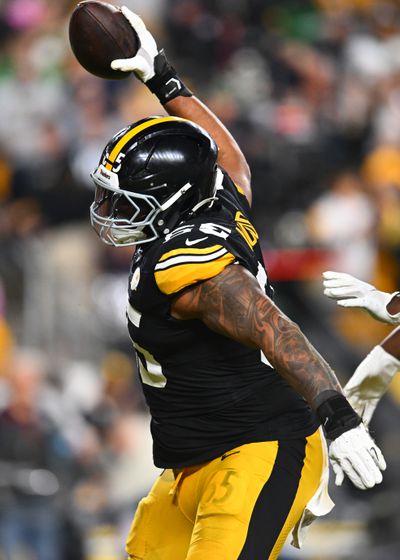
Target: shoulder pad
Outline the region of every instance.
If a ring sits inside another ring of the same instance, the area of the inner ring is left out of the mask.
[[[226,266],[236,261],[236,257],[230,250],[227,240],[231,232],[228,227],[212,223],[203,223],[201,224],[189,224],[181,226],[169,234],[162,245],[154,271],[156,283],[161,292],[169,295],[175,293],[192,284],[212,278],[222,272]]]

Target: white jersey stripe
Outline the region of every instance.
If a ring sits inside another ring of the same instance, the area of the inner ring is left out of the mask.
[[[137,311],[128,301],[127,308],[127,314],[129,319],[133,324],[135,327],[139,328],[142,315],[139,311]]]
[[[156,265],[155,271],[163,270],[172,266],[181,264],[190,263],[207,262],[211,262],[226,254],[228,252],[224,247],[212,253],[206,254],[189,254],[174,256]]]
[[[261,362],[273,368],[272,364],[269,361],[265,355],[261,350],[260,352]]]

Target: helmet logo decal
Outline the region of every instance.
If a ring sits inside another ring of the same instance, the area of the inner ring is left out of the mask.
[[[111,175],[104,170],[104,168],[99,168],[99,174],[101,175],[108,180],[112,179],[111,178]]]
[[[119,181],[118,176],[112,171],[108,171],[104,165],[100,164],[98,168],[90,175],[97,185],[98,184],[106,188],[119,189]]]

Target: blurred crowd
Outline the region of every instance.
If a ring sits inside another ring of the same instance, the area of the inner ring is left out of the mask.
[[[88,209],[94,192],[89,173],[95,166],[107,139],[124,124],[164,111],[153,96],[135,79],[104,81],[88,74],[75,60],[68,43],[68,21],[76,0],[0,0],[0,560],[115,560],[123,558],[123,540],[138,500],[148,489],[157,471],[152,465],[146,408],[140,395],[133,353],[125,328],[126,275],[131,250],[102,247],[88,223]],[[338,311],[322,295],[320,273],[327,268],[348,272],[391,292],[400,286],[400,2],[393,0],[123,0],[126,5],[141,15],[189,86],[214,110],[235,136],[246,155],[253,173],[254,221],[261,237],[269,272],[276,289],[278,302],[301,326],[345,381],[366,352],[389,331],[355,310]],[[400,441],[398,436],[400,389],[397,383],[379,409],[373,428],[390,464],[383,487],[364,496],[348,487],[332,492],[338,504],[329,528],[313,529],[310,545],[300,557],[323,560],[368,558],[396,559],[400,557]]]

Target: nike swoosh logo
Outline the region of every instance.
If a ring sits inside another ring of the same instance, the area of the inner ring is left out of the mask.
[[[228,457],[235,454],[239,454],[240,452],[241,451],[236,451],[234,452],[226,453],[221,456],[221,461],[222,461]]]
[[[202,241],[207,239],[208,238],[206,235],[205,237],[196,239],[192,241],[191,241],[188,239],[187,238],[185,244],[188,246],[194,245]]]

